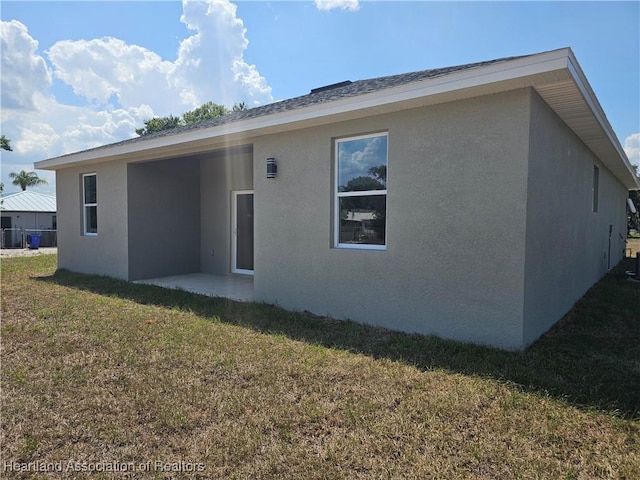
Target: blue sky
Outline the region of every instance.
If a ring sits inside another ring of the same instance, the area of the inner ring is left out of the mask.
[[[538,52],[571,46],[619,139],[633,163],[640,162],[640,2],[379,2],[350,0],[318,1],[231,2],[227,0],[130,2],[43,2],[2,0],[0,16],[2,23],[2,133],[12,140],[13,152],[1,152],[4,193],[17,191],[8,178],[8,172],[32,168],[35,161],[128,138],[152,115],[180,114],[210,100],[230,106],[243,100],[252,106],[305,94],[312,88],[334,83]],[[37,192],[54,193],[55,178],[52,172],[37,172],[50,181],[49,187],[37,187]]]

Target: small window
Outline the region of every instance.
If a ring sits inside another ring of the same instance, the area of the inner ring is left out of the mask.
[[[354,137],[337,140],[335,148],[336,167],[335,200],[335,246],[343,248],[386,249],[386,215],[388,135],[384,133]]]
[[[593,170],[593,175],[592,198],[592,212],[598,212],[599,188],[599,168],[594,165]]]
[[[85,174],[82,176],[83,188],[83,235],[93,236],[97,235],[98,231],[97,224],[97,184],[96,173],[91,174]]]

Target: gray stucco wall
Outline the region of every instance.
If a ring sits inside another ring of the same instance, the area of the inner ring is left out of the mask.
[[[56,192],[58,212],[58,267],[82,273],[101,274],[124,279],[128,278],[127,168],[125,162],[113,162],[91,165],[86,167],[61,169],[56,172]],[[98,236],[82,236],[82,174],[96,172],[97,184],[97,204]]]
[[[132,164],[128,164],[128,216],[129,280],[198,272],[200,271],[200,161],[196,158],[181,158],[170,160]]]
[[[535,92],[532,98],[530,155],[528,179],[524,329],[524,343],[529,344],[547,330],[567,312],[583,294],[607,272],[609,264],[612,268],[622,259],[626,234],[626,215],[625,204],[628,192]],[[592,211],[593,165],[599,166],[599,205],[597,214]],[[613,225],[611,240],[611,257],[609,262],[609,225]]]
[[[522,90],[321,127],[256,139],[254,143],[255,171],[255,298],[287,307],[384,326],[389,328],[514,348],[522,347],[526,197],[530,92]],[[381,252],[332,248],[333,138],[388,130],[387,250]],[[273,156],[278,159],[278,178],[265,179],[263,159]]]
[[[201,173],[200,178],[201,184],[201,239],[200,264],[201,272],[222,275],[229,275],[231,267],[231,192],[235,190],[253,190],[253,159],[251,147],[229,149],[228,151],[213,153],[202,159],[200,163]]]
[[[557,321],[623,254],[626,190],[530,88],[516,91],[252,139],[254,146],[190,158],[134,164],[119,162],[57,170],[59,267],[79,272],[102,274],[131,280],[191,272],[229,274],[231,248],[231,191],[255,190],[255,299],[287,307],[396,329],[518,349],[530,343]],[[387,249],[383,251],[343,249],[333,247],[334,145],[335,138],[388,131]],[[82,236],[81,174],[97,173],[98,237]],[[593,164],[600,168],[598,213],[591,212]],[[279,175],[274,180],[265,177],[265,158],[276,157]],[[609,255],[609,224],[613,226]]]

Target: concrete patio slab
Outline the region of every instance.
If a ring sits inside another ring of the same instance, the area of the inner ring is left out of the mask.
[[[214,297],[222,297],[240,301],[248,302],[253,301],[253,277],[241,275],[224,276],[200,273],[192,273],[194,274],[177,275],[157,278],[138,280],[133,283],[154,285],[166,288],[179,289],[194,293],[202,294]]]

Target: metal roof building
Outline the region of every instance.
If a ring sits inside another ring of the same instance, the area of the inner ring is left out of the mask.
[[[10,194],[2,197],[2,206],[0,207],[2,211],[13,212],[50,212],[55,213],[57,209],[56,202],[56,197],[35,192],[23,191],[14,194]]]

